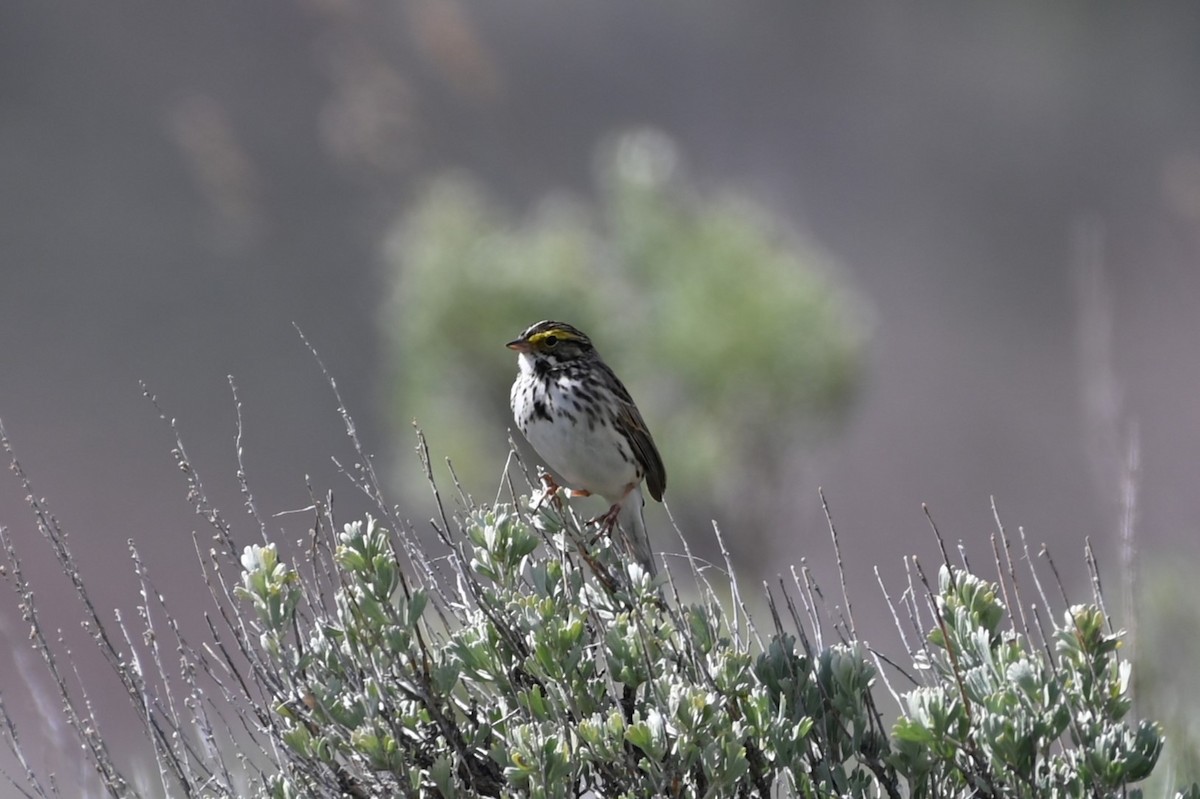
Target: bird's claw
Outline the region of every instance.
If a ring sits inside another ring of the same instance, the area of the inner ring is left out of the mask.
[[[554,479],[552,475],[547,472],[543,472],[538,476],[542,484],[542,488],[535,492],[531,498],[531,511],[535,514],[539,512],[544,504],[549,501],[556,499],[560,488]]]
[[[608,511],[587,521],[585,526],[591,526],[595,525],[599,528],[597,532],[596,539],[603,535],[609,535],[615,529],[622,505],[618,503],[611,506]]]
[[[592,495],[590,491],[583,489],[573,489],[560,486],[549,472],[543,470],[539,476],[542,486],[531,498],[532,502],[532,511],[536,514],[546,502],[557,499],[558,495],[563,492],[568,498],[587,497]]]

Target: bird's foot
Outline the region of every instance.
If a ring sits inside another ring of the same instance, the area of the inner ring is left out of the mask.
[[[565,494],[567,498],[587,497],[592,495],[590,491],[583,489],[573,489],[560,486],[549,472],[543,470],[539,476],[542,486],[531,498],[533,500],[532,511],[536,514],[546,502],[557,499],[560,493]]]
[[[538,476],[543,486],[531,497],[532,503],[532,512],[536,514],[546,502],[556,499],[561,488],[550,473],[544,471]]]
[[[573,489],[560,486],[549,472],[543,471],[538,475],[543,487],[533,494],[533,512],[537,512],[546,502],[557,499],[560,493],[568,498],[587,497],[592,495],[590,491],[583,489]]]
[[[591,526],[595,525],[599,528],[597,536],[611,534],[616,525],[622,507],[621,503],[615,503],[604,513],[587,521],[586,525]]]

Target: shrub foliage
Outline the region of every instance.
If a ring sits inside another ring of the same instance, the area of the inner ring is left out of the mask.
[[[308,546],[287,556],[259,519],[262,543],[237,544],[234,529],[210,503],[180,443],[175,453],[196,507],[215,530],[214,547],[201,559],[213,597],[208,644],[195,649],[172,621],[133,550],[143,596],[140,637],[118,620],[119,635],[108,635],[81,578],[72,580],[94,638],[117,673],[153,744],[157,779],[137,788],[109,754],[88,703],[67,686],[56,647],[48,640],[10,537],[0,530],[13,586],[74,728],[108,795],[315,797],[439,796],[918,797],[1131,797],[1156,764],[1163,740],[1155,723],[1130,721],[1130,671],[1100,598],[1042,617],[1051,606],[1034,571],[1030,571],[1038,603],[1023,600],[1011,555],[997,555],[995,583],[946,558],[931,582],[917,561],[908,561],[908,588],[890,605],[908,652],[889,658],[856,638],[849,602],[828,610],[812,576],[802,569],[763,591],[765,624],[752,618],[736,578],[691,556],[685,537],[657,581],[556,498],[511,488],[505,501],[480,506],[460,491],[451,515],[437,491],[437,541],[423,543],[383,499],[368,457],[345,474],[378,505],[379,515],[336,526],[328,500],[314,497]],[[8,781],[26,796],[54,795],[56,783],[31,767],[11,718],[4,714],[5,738],[25,773]],[[70,574],[79,574],[60,526],[39,500],[31,499],[38,526]],[[999,527],[997,554],[1014,546]],[[172,645],[178,656],[178,671],[160,648]],[[257,517],[253,496],[243,481],[247,505]]]

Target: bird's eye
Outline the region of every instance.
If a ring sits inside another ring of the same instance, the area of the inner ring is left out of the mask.
[[[554,348],[559,342],[558,336],[552,335],[547,335],[543,340],[545,347],[550,348]]]

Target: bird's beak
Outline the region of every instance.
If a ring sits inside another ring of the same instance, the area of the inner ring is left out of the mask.
[[[523,339],[517,339],[507,343],[506,347],[513,350],[526,353],[530,352],[531,348],[529,342]]]

